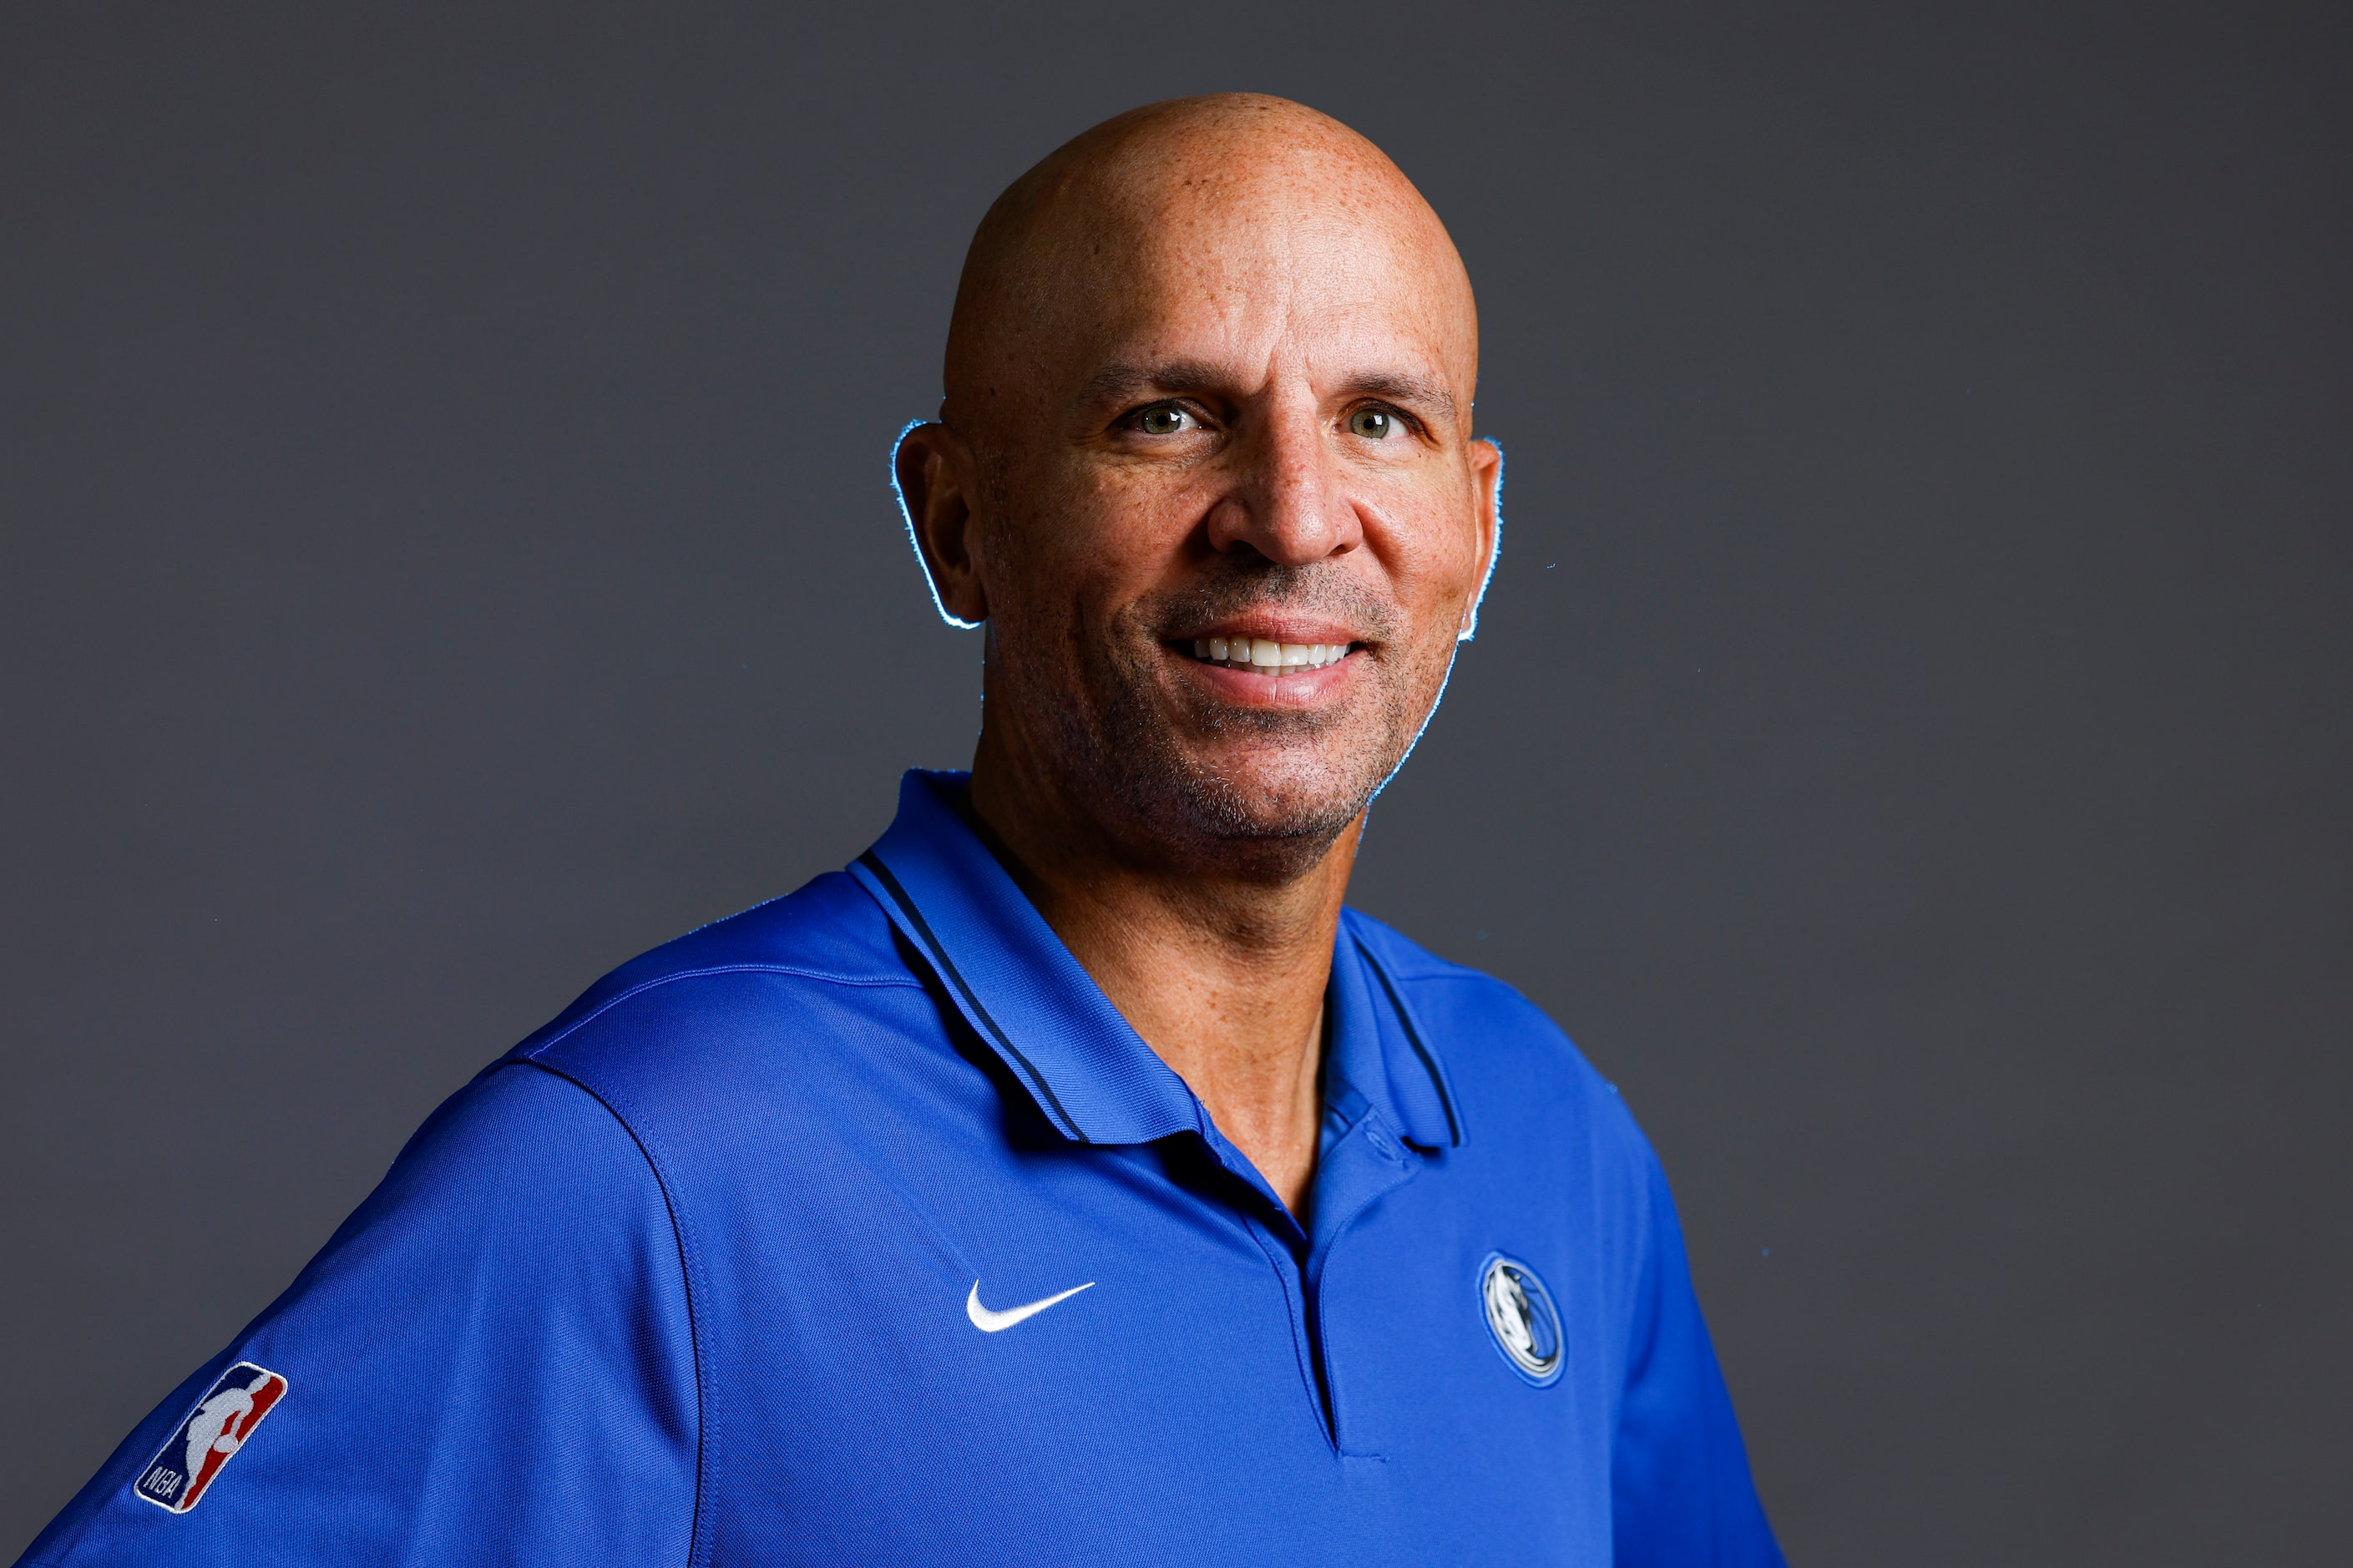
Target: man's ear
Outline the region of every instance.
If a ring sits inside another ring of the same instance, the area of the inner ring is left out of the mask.
[[[902,432],[892,456],[893,479],[911,539],[931,586],[936,608],[950,624],[967,629],[987,619],[988,608],[976,564],[977,519],[971,503],[976,479],[970,448],[957,433],[940,422],[916,422]]]
[[[1481,566],[1477,584],[1458,627],[1458,641],[1470,641],[1475,634],[1479,610],[1499,556],[1502,522],[1500,505],[1504,477],[1504,457],[1500,443],[1482,437],[1470,442],[1470,457],[1480,531]]]

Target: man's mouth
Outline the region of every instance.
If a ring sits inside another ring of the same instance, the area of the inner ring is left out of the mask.
[[[1261,638],[1240,637],[1208,637],[1191,640],[1192,657],[1202,661],[1274,678],[1321,668],[1345,658],[1356,645],[1348,643],[1321,644],[1286,644]]]

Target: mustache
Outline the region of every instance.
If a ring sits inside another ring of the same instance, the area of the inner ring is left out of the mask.
[[[1145,618],[1164,639],[1196,627],[1260,611],[1286,611],[1335,619],[1351,628],[1360,641],[1393,642],[1397,618],[1391,606],[1335,564],[1323,561],[1294,566],[1259,560],[1254,563],[1221,558],[1226,563],[1208,579],[1150,598]]]

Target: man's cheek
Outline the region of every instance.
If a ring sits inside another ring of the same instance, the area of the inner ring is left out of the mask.
[[[1071,510],[1058,533],[1056,568],[1068,579],[1074,574],[1092,578],[1125,578],[1144,572],[1159,550],[1155,510],[1128,500]]]

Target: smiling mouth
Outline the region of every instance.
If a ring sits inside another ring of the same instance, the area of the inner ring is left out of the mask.
[[[1268,639],[1210,637],[1191,640],[1192,657],[1201,661],[1274,678],[1322,668],[1346,658],[1356,644],[1282,644]]]

